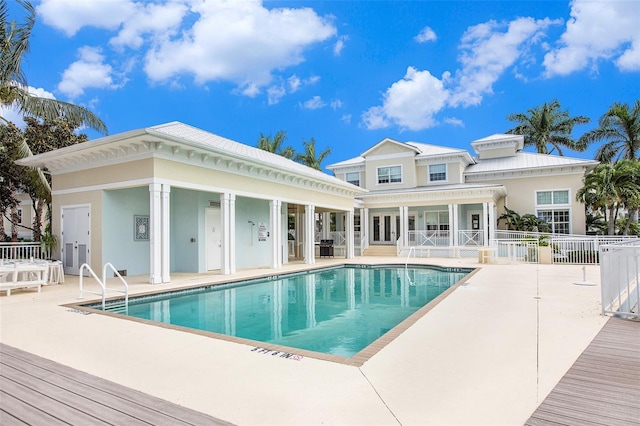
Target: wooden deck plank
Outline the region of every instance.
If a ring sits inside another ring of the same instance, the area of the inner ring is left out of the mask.
[[[66,417],[69,409],[73,414],[90,416],[81,424],[95,424],[88,419],[93,418],[107,420],[113,424],[194,425],[230,425],[228,423],[204,414],[168,402],[134,390],[13,348],[0,343],[0,390],[5,393],[10,393],[15,398],[18,393],[22,399],[30,401],[22,410],[26,409],[32,416],[38,411]],[[8,418],[21,413],[14,411],[22,409],[14,404],[10,409],[0,399],[0,410],[4,410]],[[33,424],[49,424],[40,421]],[[78,424],[77,418],[73,423]]]
[[[141,426],[146,424],[113,408],[91,399],[91,395],[87,396],[77,393],[73,390],[68,390],[34,378],[3,364],[1,375],[3,382],[3,389],[32,406],[37,406],[43,411],[50,413],[54,416],[66,422],[70,422],[76,418],[83,424],[123,424],[127,422]]]
[[[622,425],[627,426],[636,425],[640,426],[640,322],[615,318],[611,318],[557,385],[527,421],[527,426],[543,426]]]
[[[54,426],[67,424],[45,412],[39,410],[10,394],[0,391],[0,399],[2,407],[0,411],[0,424],[4,425],[49,425]]]
[[[65,378],[71,381],[98,389],[103,392],[122,397],[122,386],[118,385],[114,383],[94,376],[90,376],[80,371],[64,367],[52,361],[37,357],[32,359],[30,354],[16,356],[12,354],[10,349],[4,352],[0,344],[0,354],[5,355],[5,359],[14,363],[18,362],[28,364],[30,368],[35,368],[46,371]],[[213,418],[204,414],[172,404],[158,398],[150,398],[149,395],[127,388],[126,399],[134,403],[162,413],[172,419],[174,424],[178,424],[182,421],[188,424],[205,424],[211,421]],[[221,425],[226,423],[216,419]],[[155,422],[160,421],[156,417]],[[87,381],[87,376],[91,379]]]

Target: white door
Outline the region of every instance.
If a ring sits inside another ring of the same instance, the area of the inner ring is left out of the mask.
[[[84,206],[62,207],[62,259],[64,272],[71,275],[78,275],[81,266],[89,261],[90,243],[90,227],[91,223],[90,216],[90,206]],[[90,265],[94,270],[95,267]]]
[[[205,211],[205,239],[206,261],[206,266],[207,270],[215,270],[221,268],[221,253],[222,237],[221,210],[218,208],[207,208]]]
[[[372,235],[372,243],[383,244],[395,244],[399,236],[398,233],[400,229],[400,218],[398,215],[390,214],[377,214],[372,216],[372,224],[371,229],[373,230]]]

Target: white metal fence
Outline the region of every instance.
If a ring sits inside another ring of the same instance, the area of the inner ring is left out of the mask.
[[[631,317],[640,318],[640,239],[635,240],[621,243],[600,246],[599,250],[600,256],[601,285],[602,299],[602,313]]]
[[[28,242],[0,242],[0,259],[7,260],[24,259],[28,259],[32,258],[37,259],[51,259],[51,253],[44,248],[40,243]]]

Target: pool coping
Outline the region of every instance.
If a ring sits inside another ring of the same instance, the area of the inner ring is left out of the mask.
[[[444,266],[433,264],[404,264],[407,266],[432,267],[446,269],[470,269],[469,273],[422,307],[403,320],[394,327],[351,357],[345,357],[258,341],[214,332],[207,331],[109,312],[87,306],[101,302],[101,298],[59,305],[63,307],[87,314],[96,314],[123,320],[127,320],[157,327],[179,331],[253,347],[252,351],[258,351],[276,356],[298,359],[305,357],[323,361],[327,361],[349,366],[360,367],[398,337],[440,303],[455,290],[466,283],[481,268]],[[402,266],[403,264],[390,262],[374,265],[351,262],[346,262],[329,266],[311,267],[289,273],[267,273],[253,277],[249,280],[258,280],[283,275],[295,274],[338,267],[362,265],[366,268],[385,266]],[[181,287],[179,291],[233,284],[247,281],[247,278],[236,278],[219,282],[203,284],[203,283]],[[165,290],[144,292],[135,294],[135,298],[155,295],[171,292]],[[112,303],[123,299],[122,295],[105,299],[106,302]]]

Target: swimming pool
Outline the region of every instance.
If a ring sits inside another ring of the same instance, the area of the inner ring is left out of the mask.
[[[467,276],[473,270],[465,268],[449,268],[395,265],[343,265],[343,266],[251,280],[238,283],[220,284],[129,299],[128,311],[120,314],[141,319],[245,339],[262,344],[275,345],[349,358],[358,353]]]

